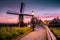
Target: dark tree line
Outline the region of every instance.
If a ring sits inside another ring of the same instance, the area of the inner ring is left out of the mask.
[[[48,26],[51,27],[60,27],[60,19],[59,18],[55,18],[50,22],[49,22]]]

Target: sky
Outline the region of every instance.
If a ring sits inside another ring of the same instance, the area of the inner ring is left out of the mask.
[[[24,2],[25,4],[24,13],[27,14],[31,14],[32,10],[34,11],[34,15],[37,17],[39,17],[45,20],[46,19],[52,19],[54,17],[60,17],[60,0],[0,0],[0,22],[3,23],[3,22],[8,23],[13,23],[11,22],[16,23],[18,22],[18,15],[7,14],[7,11],[10,10],[12,12],[20,13],[20,8],[21,2]],[[27,17],[23,19],[25,19],[25,21],[29,20],[30,22],[30,19],[28,19],[29,17],[24,16]]]

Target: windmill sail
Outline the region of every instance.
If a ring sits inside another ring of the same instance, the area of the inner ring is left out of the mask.
[[[22,1],[20,11],[21,15],[24,10],[25,5]]]

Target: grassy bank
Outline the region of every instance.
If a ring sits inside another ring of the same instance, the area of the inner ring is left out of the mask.
[[[25,27],[19,28],[21,27],[1,27],[0,30],[0,40],[10,40],[17,37],[18,36],[19,36],[26,33],[26,32],[31,31],[31,28]]]
[[[50,28],[54,33],[58,38],[60,35],[60,28],[58,27],[50,27]]]

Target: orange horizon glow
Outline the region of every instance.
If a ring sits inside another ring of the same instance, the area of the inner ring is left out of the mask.
[[[18,23],[18,20],[16,19],[6,19],[0,18],[0,23]],[[42,21],[47,20],[52,20],[53,18],[54,17],[48,18],[49,17],[45,18],[38,18],[42,20]],[[31,18],[24,18],[23,22],[24,20],[24,23],[26,23],[30,22]]]

